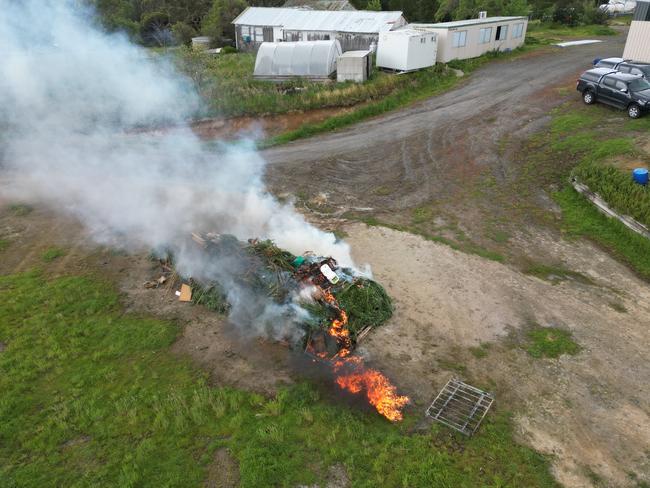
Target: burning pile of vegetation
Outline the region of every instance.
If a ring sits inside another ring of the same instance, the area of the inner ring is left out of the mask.
[[[316,256],[308,251],[299,257],[277,247],[272,241],[252,239],[245,243],[230,235],[211,234],[193,234],[192,238],[210,257],[209,261],[219,262],[219,267],[231,267],[227,270],[228,284],[213,278],[193,277],[185,280],[191,288],[191,300],[219,313],[227,313],[230,308],[228,286],[242,287],[253,290],[280,306],[285,306],[288,311],[299,310],[299,315],[291,318],[303,332],[282,338],[294,348],[303,350],[317,362],[328,365],[334,373],[337,385],[344,390],[356,394],[364,394],[377,411],[393,422],[402,419],[401,410],[409,399],[398,395],[388,379],[378,371],[366,367],[361,358],[352,354],[357,342],[373,327],[383,325],[392,315],[393,308],[390,298],[381,285],[366,277],[360,276],[350,269],[340,267],[333,258]],[[172,269],[171,258],[167,258],[162,264]]]

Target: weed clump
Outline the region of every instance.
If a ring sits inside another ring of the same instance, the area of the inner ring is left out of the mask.
[[[557,358],[564,354],[575,355],[581,350],[580,346],[573,340],[570,332],[559,328],[535,326],[532,330],[528,331],[527,336],[527,343],[524,348],[532,357],[537,358],[547,357],[548,358]]]

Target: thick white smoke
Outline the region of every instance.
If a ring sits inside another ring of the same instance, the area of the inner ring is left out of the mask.
[[[90,14],[73,0],[0,1],[0,169],[11,182],[0,191],[14,198],[37,200],[79,217],[96,241],[133,248],[169,248],[177,251],[181,271],[192,273],[210,267],[182,248],[191,231],[212,231],[230,233],[241,239],[252,237],[269,238],[295,254],[310,250],[319,255],[334,256],[343,266],[353,266],[348,246],[336,241],[335,237],[308,224],[290,205],[279,203],[264,187],[262,177],[265,163],[249,141],[207,149],[188,128],[153,137],[135,129],[170,123],[182,126],[201,105],[188,82],[163,61],[151,61],[144,50],[131,44],[121,35],[103,33],[95,27]],[[234,302],[248,299],[242,294],[232,293]],[[224,279],[222,269],[212,271]]]

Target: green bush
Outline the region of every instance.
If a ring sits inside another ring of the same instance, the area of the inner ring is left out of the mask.
[[[182,22],[176,22],[172,27],[172,32],[175,42],[182,45],[190,46],[192,41],[192,37],[196,36],[196,31],[192,27],[186,23]]]

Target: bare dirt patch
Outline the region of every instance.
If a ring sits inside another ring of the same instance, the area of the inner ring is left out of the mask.
[[[227,448],[220,448],[215,453],[213,460],[208,467],[208,475],[204,485],[205,488],[235,488],[239,486],[239,467],[237,461],[232,457]]]
[[[458,375],[497,393],[497,405],[519,412],[517,418],[521,440],[553,456],[556,477],[567,486],[592,486],[589,471],[603,478],[605,486],[634,486],[628,474],[633,473],[641,479],[650,479],[650,396],[642,387],[650,373],[646,352],[650,346],[647,330],[650,290],[627,269],[588,243],[570,244],[539,234],[534,237],[566,260],[567,265],[589,277],[593,285],[570,280],[557,284],[522,274],[508,266],[461,253],[416,236],[387,229],[354,225],[345,228],[358,261],[371,263],[376,279],[384,284],[397,305],[394,317],[387,325],[374,331],[361,347],[371,360],[378,363],[415,400],[415,407],[423,410],[450,375]],[[577,356],[562,356],[557,360],[531,358],[513,338],[530,323],[568,329],[583,349]],[[491,342],[486,354],[477,359],[468,348]],[[627,313],[617,312],[608,305],[614,296],[623,303]]]

